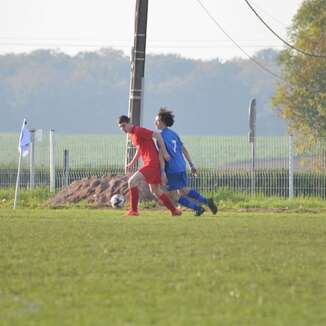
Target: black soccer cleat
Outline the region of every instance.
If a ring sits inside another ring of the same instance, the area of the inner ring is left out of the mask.
[[[195,210],[194,211],[194,216],[201,216],[205,211],[205,209],[203,207],[199,206],[199,208]]]
[[[218,212],[218,208],[213,199],[211,198],[209,198],[208,201],[208,206],[211,211],[214,215]]]

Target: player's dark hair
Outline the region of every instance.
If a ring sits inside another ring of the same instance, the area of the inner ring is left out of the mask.
[[[158,114],[159,119],[167,126],[170,127],[174,124],[174,115],[172,111],[170,111],[166,108],[165,107],[161,107]]]
[[[122,115],[120,116],[119,116],[118,120],[118,124],[124,123],[128,123],[130,122],[130,118],[128,116]]]

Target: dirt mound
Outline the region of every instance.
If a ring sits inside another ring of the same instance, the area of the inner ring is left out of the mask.
[[[128,188],[128,177],[124,176],[104,176],[100,177],[92,176],[71,183],[70,185],[58,193],[48,201],[48,204],[53,207],[60,206],[68,204],[77,203],[82,200],[85,200],[89,203],[93,204],[98,207],[107,207],[111,206],[110,201],[111,197],[115,194],[123,194],[127,200],[129,199]],[[146,183],[143,183],[140,187],[140,198],[142,199],[149,200],[153,198]]]

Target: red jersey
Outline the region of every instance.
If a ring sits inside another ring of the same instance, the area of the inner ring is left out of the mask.
[[[159,155],[156,147],[152,138],[153,136],[153,131],[142,127],[134,126],[130,133],[131,139],[134,146],[139,148],[140,154],[143,160],[144,166],[160,167]]]

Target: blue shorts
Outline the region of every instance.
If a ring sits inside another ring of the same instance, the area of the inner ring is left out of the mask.
[[[180,172],[178,173],[173,173],[169,174],[168,172],[167,177],[168,181],[167,184],[167,190],[170,191],[176,190],[187,187],[187,176],[186,172]]]

